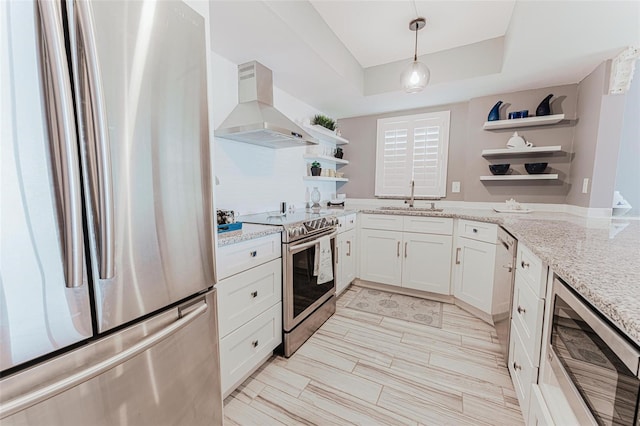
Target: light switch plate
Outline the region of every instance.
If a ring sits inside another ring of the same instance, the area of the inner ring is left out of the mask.
[[[455,193],[459,193],[460,191],[460,182],[456,181],[452,182],[452,192]]]
[[[582,189],[582,193],[587,194],[588,192],[589,178],[584,178],[583,181]]]

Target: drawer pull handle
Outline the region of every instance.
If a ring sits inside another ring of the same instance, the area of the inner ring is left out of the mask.
[[[459,256],[461,249],[462,248],[456,248],[456,251],[455,264],[460,264]]]
[[[348,251],[346,255],[347,256],[351,256],[351,241],[346,241],[348,246]]]
[[[523,261],[521,261],[521,267],[524,268],[529,268],[530,264]]]
[[[253,342],[252,340],[252,344],[251,342],[253,348],[255,348],[259,345],[259,341],[258,340],[254,340]]]
[[[474,228],[472,230],[473,233],[477,233],[478,231],[478,229]]]
[[[256,257],[257,255],[257,251],[252,251],[248,254],[250,254],[250,257]]]
[[[258,292],[257,291],[253,291],[252,293],[251,291],[251,296],[252,298],[256,298],[258,296]]]
[[[400,241],[397,241],[397,257],[400,257]]]
[[[520,314],[522,314],[526,312],[526,309],[520,306],[517,307],[517,312]]]
[[[514,360],[513,365],[514,370],[522,370],[522,366],[517,364]]]
[[[405,251],[404,256],[406,259],[408,255],[408,249],[407,251],[408,246],[408,242],[405,242],[404,253]]]

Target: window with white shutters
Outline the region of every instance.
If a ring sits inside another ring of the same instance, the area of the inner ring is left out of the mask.
[[[381,197],[407,196],[410,194],[411,182],[415,181],[415,197],[444,197],[446,193],[446,186],[449,128],[450,111],[436,112],[407,116],[379,119],[377,125],[377,145],[376,168],[375,195]]]

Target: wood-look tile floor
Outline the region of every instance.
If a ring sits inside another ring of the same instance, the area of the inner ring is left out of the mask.
[[[224,401],[225,425],[283,425],[301,424],[334,425],[356,424],[365,425],[520,425],[523,420],[510,377],[499,349],[494,328],[454,305],[444,304],[442,329],[363,312],[345,307],[360,288],[352,286],[337,301],[337,311],[289,360],[275,355],[249,378]]]

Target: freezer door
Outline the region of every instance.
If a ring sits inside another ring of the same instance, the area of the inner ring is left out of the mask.
[[[35,5],[31,2],[0,2],[0,133],[0,231],[0,368],[3,372],[26,362],[84,340],[92,335],[87,279],[83,269],[84,259],[78,156],[69,79],[64,74],[66,63],[55,51],[57,40],[49,40],[47,47],[39,42]],[[55,98],[63,96],[67,99],[54,107]],[[49,21],[47,31],[53,30]],[[39,52],[46,52],[42,59]]]
[[[222,424],[222,403],[219,370],[219,360],[215,292],[206,295],[77,350],[0,381],[0,422],[3,426],[16,425],[202,425],[213,426]]]
[[[207,103],[205,33],[203,18],[180,1],[145,2],[133,1],[103,1],[99,2],[74,2],[76,87],[80,90],[78,108],[80,116],[87,203],[89,207],[90,249],[95,286],[98,332],[104,332],[206,289],[214,284],[208,116]]]

